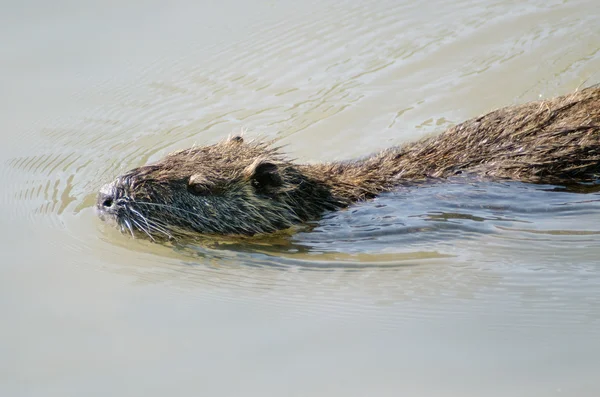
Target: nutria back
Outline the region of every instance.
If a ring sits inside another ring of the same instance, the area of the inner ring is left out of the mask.
[[[98,196],[98,209],[102,216],[114,219],[122,230],[145,235],[152,239],[174,238],[202,233],[249,235],[273,232],[305,221],[317,219],[326,211],[340,209],[356,201],[372,198],[401,184],[413,184],[460,174],[467,174],[490,179],[509,179],[535,183],[568,184],[596,181],[600,170],[600,87],[596,86],[554,99],[503,108],[455,126],[438,136],[399,147],[394,147],[361,159],[319,164],[297,164],[286,158],[272,142],[247,142],[237,137],[209,146],[196,147],[171,153],[156,163],[133,169],[102,188]]]

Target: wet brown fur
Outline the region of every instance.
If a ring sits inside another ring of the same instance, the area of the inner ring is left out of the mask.
[[[356,201],[372,198],[401,184],[422,182],[434,178],[445,178],[459,174],[470,174],[493,179],[508,179],[534,183],[568,184],[595,181],[600,170],[600,86],[595,86],[567,95],[548,100],[503,108],[457,125],[438,136],[397,147],[357,160],[317,164],[296,164],[286,159],[277,148],[266,142],[245,142],[238,137],[214,145],[192,148],[172,153],[157,163],[134,169],[103,189],[99,198],[99,208],[117,218],[123,228],[140,230],[151,237],[161,234],[169,237],[189,233],[252,234],[270,232],[319,217],[324,211],[342,208]],[[118,202],[119,198],[125,208],[141,215],[129,219],[114,208],[110,212],[104,204]],[[156,222],[157,230],[152,230],[152,222]]]

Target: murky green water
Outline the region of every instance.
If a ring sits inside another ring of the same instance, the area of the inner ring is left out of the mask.
[[[224,2],[104,2],[93,5],[75,2],[6,4],[0,16],[0,116],[3,238],[0,283],[0,390],[1,396],[201,396],[538,396],[545,395],[594,396],[599,394],[600,342],[600,194],[557,191],[556,187],[460,181],[402,190],[332,215],[293,234],[257,239],[209,239],[197,244],[163,246],[125,236],[98,220],[92,208],[98,188],[124,170],[157,159],[173,149],[213,142],[244,129],[248,136],[278,138],[290,155],[304,162],[350,158],[441,131],[452,124],[504,105],[557,95],[600,81],[600,13],[595,1],[501,1],[408,3],[404,1]]]

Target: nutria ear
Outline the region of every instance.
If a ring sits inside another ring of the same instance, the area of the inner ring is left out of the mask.
[[[264,159],[258,159],[245,169],[245,173],[252,183],[254,187],[263,189],[273,187],[278,187],[282,185],[283,181],[279,172],[278,166],[276,164]]]
[[[244,141],[242,137],[243,136],[236,135],[238,136],[233,136],[229,138],[227,142],[230,143],[243,143]]]

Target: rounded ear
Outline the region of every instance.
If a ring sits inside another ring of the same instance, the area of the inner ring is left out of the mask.
[[[282,185],[283,181],[279,172],[278,166],[276,164],[264,159],[258,159],[245,169],[245,173],[251,181],[253,186],[260,189],[266,189],[278,187]]]
[[[243,137],[239,135],[238,135],[230,137],[227,141],[229,143],[235,143],[240,144],[244,142]]]

